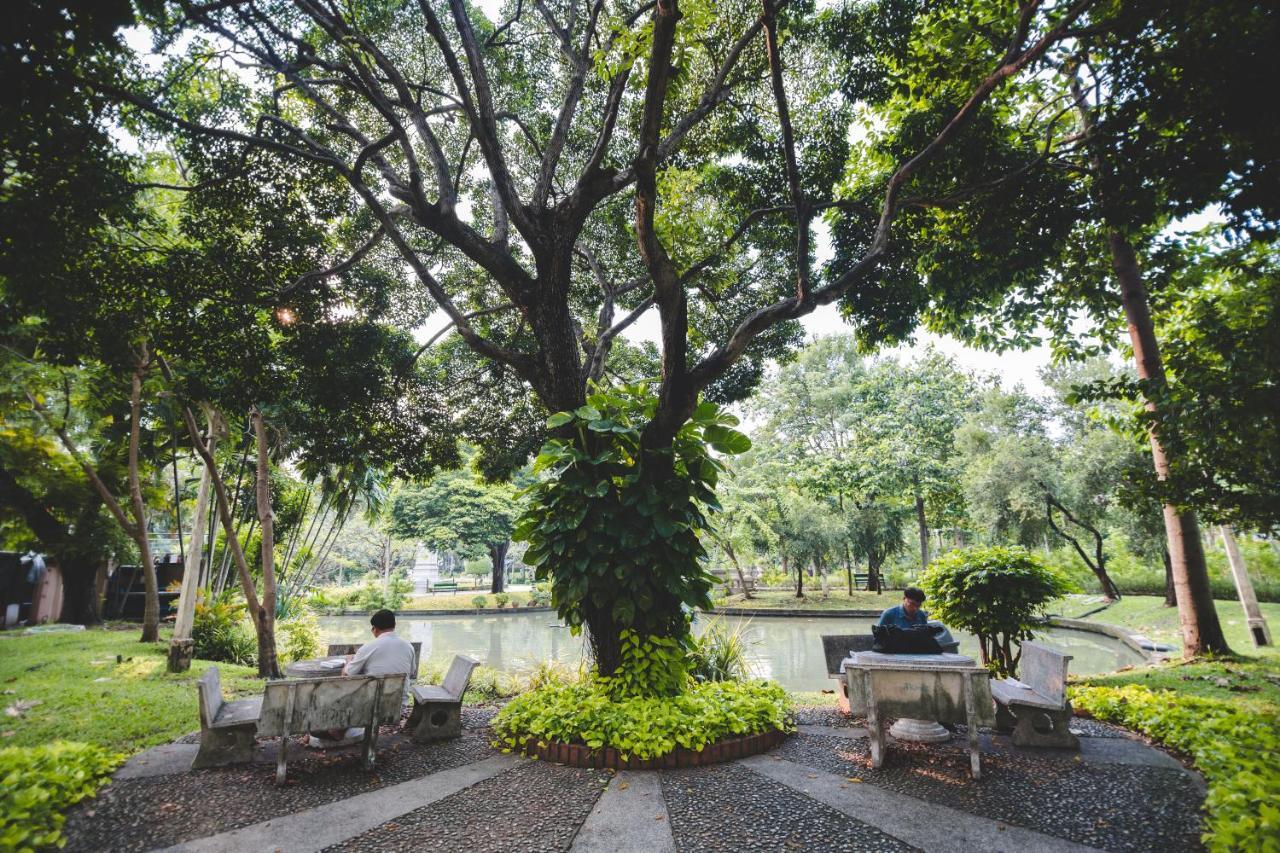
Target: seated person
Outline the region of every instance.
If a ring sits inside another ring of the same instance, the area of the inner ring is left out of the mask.
[[[902,630],[920,629],[928,627],[928,615],[921,608],[926,596],[921,589],[914,587],[908,587],[904,592],[902,604],[891,607],[884,610],[877,624],[881,627],[893,626]]]
[[[370,622],[374,640],[361,646],[354,655],[346,655],[347,661],[342,670],[343,676],[406,674],[404,702],[407,697],[409,678],[414,676],[415,653],[411,644],[395,634],[396,620],[395,615],[391,610],[383,609],[373,613]],[[329,747],[353,743],[363,737],[364,728],[351,728],[330,730],[313,735],[309,742],[310,746]]]

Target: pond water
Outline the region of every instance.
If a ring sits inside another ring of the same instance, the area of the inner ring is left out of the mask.
[[[496,669],[516,672],[529,670],[541,661],[554,660],[574,665],[584,657],[585,637],[574,637],[551,611],[529,613],[425,616],[401,617],[397,632],[408,641],[421,641],[423,661],[445,663],[455,654],[467,654]],[[755,617],[719,617],[731,628],[743,626],[749,642],[754,675],[775,680],[792,691],[815,691],[830,688],[820,636],[824,634],[848,634],[869,633],[873,618]],[[1039,636],[1045,642],[1073,656],[1071,673],[1086,674],[1105,672],[1144,661],[1139,654],[1114,638],[1053,627]],[[322,617],[321,628],[325,642],[346,643],[366,641],[370,638],[367,617]],[[953,631],[962,653],[978,657],[976,638]],[[702,615],[695,624],[695,632],[702,631],[711,619]]]

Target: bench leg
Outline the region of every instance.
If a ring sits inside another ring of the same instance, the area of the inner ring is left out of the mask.
[[[863,672],[866,699],[867,703],[867,719],[869,734],[869,746],[873,769],[878,769],[882,766],[885,755],[884,733],[876,705],[876,699],[874,695],[872,678],[869,673]]]
[[[198,751],[191,765],[192,769],[197,769],[245,763],[252,761],[256,729],[256,721],[248,725],[202,730]]]
[[[1002,734],[1009,734],[1013,732],[1017,724],[1017,719],[1008,706],[1000,702],[996,702],[996,731]]]
[[[1079,742],[1076,736],[1069,731],[1069,724],[1073,711],[1068,701],[1062,709],[1050,710],[1025,706],[1018,706],[1016,713],[1017,722],[1012,735],[1014,745],[1024,747],[1043,747],[1079,749]]]
[[[437,701],[418,702],[415,698],[415,704],[408,723],[411,728],[411,740],[419,743],[461,736],[461,702]]]
[[[976,675],[965,679],[963,683],[966,711],[966,723],[970,753],[972,778],[979,779],[981,774],[979,736],[974,685],[972,679],[980,676]],[[984,673],[981,677],[987,677]]]
[[[287,693],[284,717],[284,728],[279,738],[276,775],[275,783],[279,786],[285,783],[287,776],[287,762],[288,732],[292,723],[296,690],[291,688]]]

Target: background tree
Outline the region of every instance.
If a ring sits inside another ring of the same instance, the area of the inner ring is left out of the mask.
[[[407,486],[396,493],[391,504],[392,531],[399,537],[418,541],[435,551],[458,550],[467,553],[477,550],[488,555],[492,568],[491,593],[503,592],[505,582],[505,563],[515,520],[519,512],[513,487],[506,484],[488,484],[466,469],[441,473],[424,486]]]

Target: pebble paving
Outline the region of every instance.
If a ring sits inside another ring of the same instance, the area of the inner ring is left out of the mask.
[[[727,764],[663,772],[662,787],[678,851],[777,851],[796,850],[851,851],[908,851],[916,849],[886,834],[739,765]]]
[[[1156,850],[1166,853],[1199,849],[1201,789],[1195,776],[1173,768],[1083,762],[1071,751],[1019,750],[1002,739],[983,755],[983,779],[969,779],[967,747],[962,735],[943,745],[894,743],[883,768],[871,770],[866,739],[798,733],[772,754],[814,770],[838,774],[891,791],[1086,845],[1128,853]],[[290,760],[288,785],[274,786],[274,762],[121,780],[68,812],[67,851],[143,851],[217,834],[493,757],[488,729],[495,707],[464,707],[462,738],[419,746],[386,729],[375,772],[361,770],[358,747],[329,754],[302,749]],[[403,815],[388,814],[385,823],[329,849],[357,851],[434,850],[482,851],[567,850],[612,776],[608,771],[578,769],[530,761]],[[679,851],[824,850],[894,851],[914,849],[871,825],[857,820],[737,763],[661,772],[665,809],[655,803],[653,820],[668,820]],[[866,724],[830,708],[801,708],[795,714],[801,725],[848,727]],[[1071,728],[1083,737],[1126,737],[1124,729],[1077,718]]]
[[[200,770],[181,774],[116,781],[94,798],[71,809],[65,829],[69,841],[66,851],[141,851],[215,834],[379,789],[431,773],[465,765],[494,754],[485,737],[469,731],[462,738],[437,744],[426,750],[402,739],[379,751],[377,765],[372,772],[363,771],[358,746],[334,755],[308,750],[289,762],[287,785],[274,785],[275,762]]]
[[[412,851],[422,850],[481,851],[499,853],[522,851],[568,851],[579,826],[584,822],[610,779],[609,772],[556,766],[531,761],[422,808],[410,812],[328,850],[333,851]]]
[[[799,734],[785,742],[777,754],[782,758],[829,772],[852,777],[904,794],[1080,843],[1115,851],[1169,851],[1198,850],[1200,793],[1190,775],[1175,769],[1084,763],[1073,752],[1000,750],[982,754],[983,779],[970,780],[967,744],[957,739],[941,746],[894,742],[881,769],[871,770],[867,741]]]

